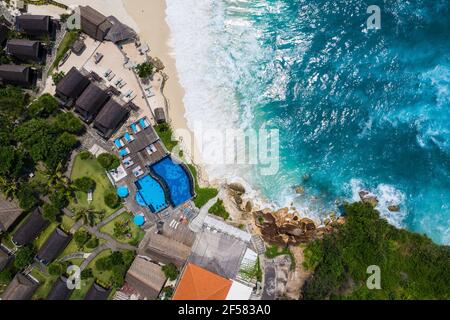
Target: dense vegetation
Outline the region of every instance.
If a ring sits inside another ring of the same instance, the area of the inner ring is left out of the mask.
[[[311,299],[448,299],[450,294],[450,285],[448,278],[450,271],[450,247],[436,245],[428,237],[403,230],[399,230],[380,217],[378,212],[368,204],[355,203],[345,205],[346,223],[338,228],[334,233],[326,235],[323,240],[311,243],[305,250],[305,267],[314,270],[314,275],[305,285],[303,289],[304,298]],[[371,274],[366,273],[367,268],[372,265],[380,266],[381,274],[381,289],[368,289],[365,282]]]
[[[143,79],[147,78],[153,74],[154,72],[154,67],[152,63],[148,62],[144,62],[144,63],[138,65],[136,68],[137,73],[139,77]]]
[[[78,144],[77,136],[83,132],[84,128],[80,120],[71,113],[64,113],[59,110],[58,102],[49,94],[45,94],[33,100],[20,89],[12,86],[0,87],[0,191],[9,197],[16,197],[21,207],[26,211],[33,210],[40,202],[39,196],[49,195],[51,204],[45,207],[45,217],[53,222],[60,215],[60,209],[68,205],[68,198],[71,194],[69,183],[63,176],[62,171],[72,151]]]
[[[225,220],[229,219],[230,217],[229,213],[226,210],[223,204],[223,200],[221,199],[217,199],[217,202],[210,208],[208,212],[220,217],[224,219]]]

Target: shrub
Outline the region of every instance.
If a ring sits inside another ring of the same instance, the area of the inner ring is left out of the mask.
[[[121,201],[117,194],[113,192],[109,192],[105,194],[104,199],[105,204],[109,207],[113,209],[115,209],[119,207],[121,203]]]
[[[152,75],[154,71],[154,65],[149,62],[145,62],[143,63],[138,65],[136,68],[137,73],[140,78],[146,78]]]
[[[83,270],[80,275],[82,280],[87,280],[85,279],[93,278],[93,272],[91,268],[87,268]]]
[[[67,192],[65,188],[57,188],[59,189],[53,191],[49,196],[49,198],[52,203],[56,208],[60,209],[64,208],[69,204],[69,200],[67,194]]]
[[[220,217],[221,217],[225,220],[229,219],[229,214],[226,210],[223,204],[223,200],[219,199],[218,199],[216,203],[210,208],[208,212]]]
[[[61,213],[60,209],[56,206],[55,205],[46,203],[47,204],[44,204],[42,208],[43,208],[42,216],[47,220],[51,222],[56,222]]]
[[[91,234],[85,230],[83,229],[79,229],[81,230],[76,231],[74,235],[74,239],[77,245],[80,249],[84,247],[84,246],[91,238]]]
[[[73,184],[76,189],[83,192],[87,193],[87,192],[95,190],[96,184],[96,182],[92,179],[88,177],[83,177],[73,181]]]
[[[56,72],[52,74],[52,78],[55,85],[56,85],[64,78],[65,74],[63,71],[59,71],[61,72]]]
[[[59,276],[65,273],[66,270],[65,265],[59,262],[55,262],[51,264],[50,264],[48,268],[48,273],[53,276]]]
[[[92,237],[90,240],[85,243],[86,248],[90,249],[94,249],[94,248],[98,247],[99,243],[99,239],[95,237]]]
[[[178,278],[179,272],[177,268],[173,263],[169,263],[169,264],[163,266],[162,269],[162,270],[167,278],[172,281]]]
[[[28,266],[30,264],[31,264],[36,253],[35,248],[31,246],[26,246],[22,248],[21,248],[17,251],[15,256],[14,265],[17,269],[21,270]]]
[[[4,269],[4,270],[0,272],[0,284],[5,284],[5,285],[10,283],[13,278],[13,274],[11,270],[9,269]]]
[[[93,155],[88,151],[81,151],[79,155],[81,160],[87,160],[93,158]]]
[[[112,154],[106,153],[101,153],[97,158],[97,159],[100,164],[105,170],[110,171],[116,169],[120,164],[120,159],[116,156]]]
[[[38,198],[35,192],[31,187],[31,186],[27,184],[24,184],[19,187],[19,190],[17,194],[18,201],[21,208],[26,211],[30,211],[38,206],[39,202]]]

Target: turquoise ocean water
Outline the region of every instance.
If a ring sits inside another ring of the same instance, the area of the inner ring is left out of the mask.
[[[358,200],[357,192],[363,188],[375,193],[380,201],[378,209],[392,224],[426,234],[439,243],[450,243],[450,4],[447,0],[410,1],[302,0],[263,0],[259,1],[205,0],[168,0],[167,14],[182,85],[186,91],[185,102],[189,126],[193,126],[196,119],[216,128],[259,128],[262,124],[280,129],[280,171],[274,176],[261,176],[255,171],[224,167],[210,168],[210,175],[219,178],[241,176],[265,197],[279,206],[293,203],[307,214],[319,216],[336,209],[335,200]],[[366,30],[367,7],[374,4],[381,7],[381,30]],[[386,207],[393,203],[401,205],[401,212],[389,212]],[[304,195],[296,195],[292,186],[302,184],[305,189]],[[301,178],[306,174],[311,177],[306,181]]]

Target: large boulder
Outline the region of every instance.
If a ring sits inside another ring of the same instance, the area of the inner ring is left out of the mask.
[[[228,188],[236,193],[240,195],[244,194],[246,191],[244,186],[243,186],[239,183],[232,183],[228,185]]]
[[[389,211],[394,212],[399,212],[400,210],[400,206],[398,205],[389,205],[388,208]]]
[[[378,200],[376,196],[371,194],[368,191],[362,190],[359,192],[359,196],[362,202],[367,203],[374,207],[376,207],[377,206],[379,201]]]

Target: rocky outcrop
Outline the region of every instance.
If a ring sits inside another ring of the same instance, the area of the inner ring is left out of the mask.
[[[246,194],[245,193],[246,191],[244,186],[243,186],[239,183],[230,183],[228,186],[229,189],[234,192],[240,195]]]
[[[258,211],[254,212],[255,223],[260,228],[263,239],[268,243],[284,246],[289,245],[296,245],[300,243],[305,243],[318,238],[324,234],[333,230],[332,226],[318,229],[313,220],[306,218],[300,218],[296,212],[292,212],[287,208],[283,208],[274,212],[268,211]]]
[[[371,194],[368,191],[362,190],[359,192],[359,196],[362,202],[367,203],[375,207],[377,206],[379,201],[375,195]]]
[[[389,211],[394,212],[399,212],[400,210],[400,206],[398,205],[389,205],[388,208]]]

